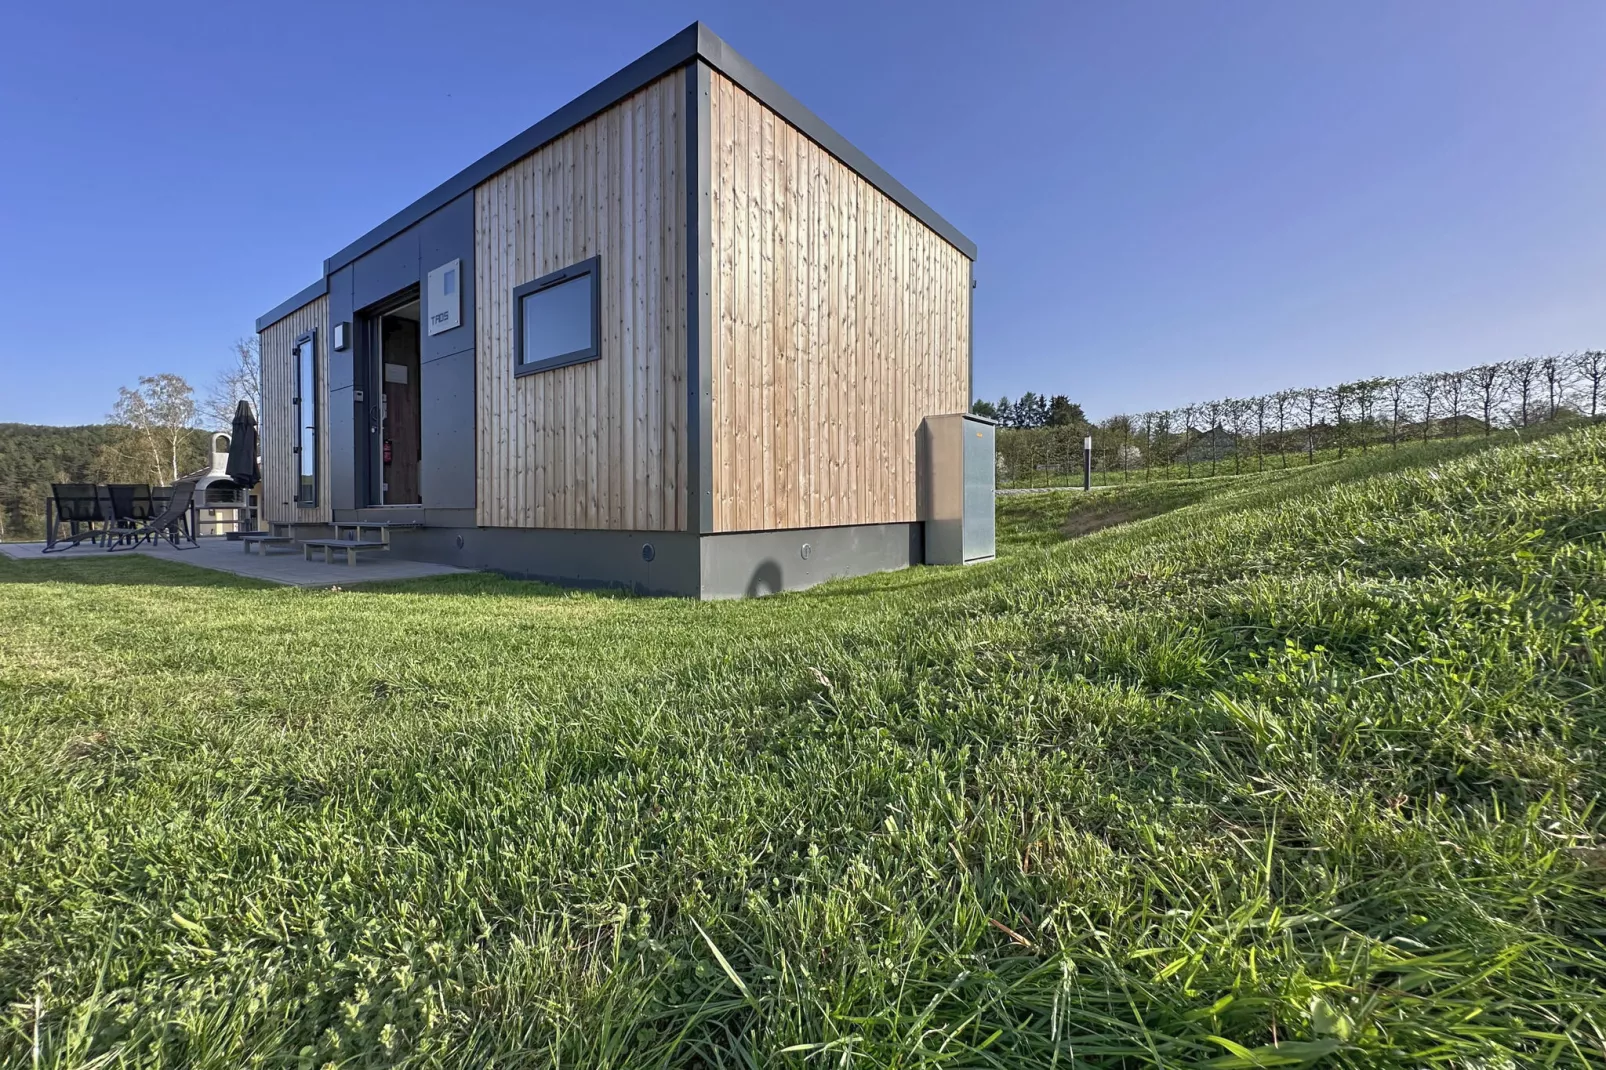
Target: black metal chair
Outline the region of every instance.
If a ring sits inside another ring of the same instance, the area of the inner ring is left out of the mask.
[[[132,532],[145,526],[152,516],[151,487],[147,484],[107,484],[106,490],[109,501],[112,538],[108,540],[107,548],[111,549],[113,545],[135,537]]]
[[[54,515],[47,524],[45,553],[54,552],[76,546],[86,538],[93,543],[106,533],[109,520],[98,486],[92,484],[51,484]],[[67,524],[69,534],[64,538],[58,538],[58,529],[62,523]]]
[[[173,485],[170,496],[164,509],[144,524],[120,533],[115,542],[108,540],[108,550],[132,548],[148,538],[152,541],[161,538],[167,539],[175,549],[193,548],[196,544],[193,533],[189,530],[188,517],[196,486],[195,481],[181,480]],[[188,534],[189,547],[182,545],[180,538]]]
[[[150,512],[153,517],[159,515],[167,508],[170,503],[173,491],[173,486],[152,486],[151,491],[151,505]],[[184,535],[190,543],[195,543],[195,534],[192,528],[192,519],[195,507],[199,503],[192,500],[192,505],[181,520],[180,526]]]

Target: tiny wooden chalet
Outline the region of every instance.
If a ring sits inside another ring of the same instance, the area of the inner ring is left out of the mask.
[[[992,425],[962,417],[971,404],[972,242],[703,26],[695,24],[457,174],[325,261],[318,281],[258,319],[263,361],[262,518],[312,532],[338,521],[394,521],[391,553],[521,576],[710,598],[762,593],[934,559],[961,561],[992,556]],[[947,416],[944,447],[923,446],[928,418]],[[948,525],[928,548],[927,522]]]

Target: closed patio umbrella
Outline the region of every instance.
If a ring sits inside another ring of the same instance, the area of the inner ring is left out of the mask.
[[[255,487],[260,481],[260,469],[258,459],[258,444],[257,422],[248,401],[240,400],[232,424],[230,447],[225,472],[233,481],[246,488]]]

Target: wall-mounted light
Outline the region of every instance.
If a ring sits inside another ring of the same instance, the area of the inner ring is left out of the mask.
[[[347,349],[349,344],[349,331],[350,325],[349,321],[341,321],[334,324],[333,329],[333,349],[337,351],[343,351]]]

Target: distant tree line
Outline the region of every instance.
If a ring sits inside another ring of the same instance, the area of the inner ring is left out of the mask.
[[[972,404],[971,412],[997,421],[1001,428],[1022,430],[1046,427],[1064,427],[1085,425],[1086,420],[1081,406],[1072,402],[1064,395],[1044,396],[1028,391],[1013,404],[1007,396],[1000,398],[996,403],[978,400]]]
[[[112,424],[53,426],[0,423],[0,538],[13,541],[40,539],[43,535],[44,505],[52,483],[166,483],[168,478],[156,479],[147,445],[133,428]],[[207,460],[208,432],[184,428],[174,455],[181,472],[199,468]]]
[[[1142,476],[1189,477],[1304,462],[1418,440],[1489,434],[1563,420],[1598,420],[1606,403],[1606,349],[1497,362],[1456,371],[1373,378],[1324,387],[1297,388],[1246,398],[1227,398],[1110,417],[1091,425],[1078,419],[1058,425],[1035,417],[1039,409],[1053,411],[1053,403],[1037,406],[1037,395],[1029,394],[1013,405],[979,402],[972,409],[984,415],[999,414],[999,477],[1005,484],[1072,483],[1083,467],[1083,436],[1093,437],[1093,464],[1101,482]],[[1015,413],[1030,398],[1029,416],[1023,419]]]

